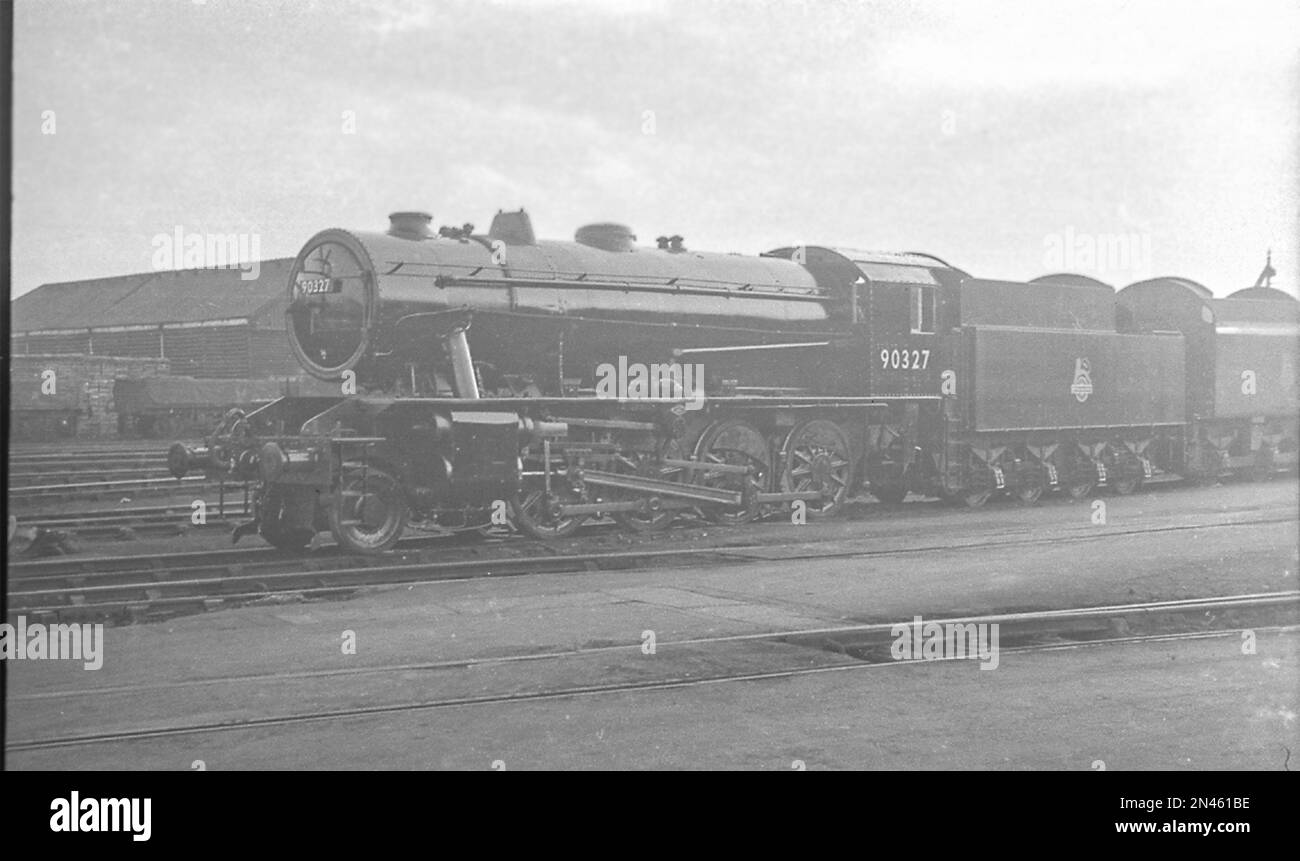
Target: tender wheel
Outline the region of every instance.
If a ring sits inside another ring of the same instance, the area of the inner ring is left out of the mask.
[[[1268,481],[1274,477],[1275,471],[1274,455],[1270,448],[1261,448],[1257,453],[1255,461],[1249,473],[1250,481]]]
[[[517,527],[531,536],[544,540],[555,540],[572,535],[586,520],[585,516],[563,516],[556,510],[562,502],[576,503],[580,501],[578,494],[567,488],[563,488],[561,479],[553,478],[552,493],[548,496],[543,488],[539,487],[522,491],[511,501],[512,519]]]
[[[1013,465],[1013,488],[1010,493],[1021,505],[1030,506],[1036,504],[1047,490],[1048,472],[1037,456],[1030,450],[1026,448],[1020,450]]]
[[[1069,480],[1063,487],[1067,495],[1072,499],[1078,500],[1087,497],[1093,490],[1096,483],[1094,479],[1079,478]]]
[[[1197,441],[1188,445],[1185,456],[1186,460],[1185,465],[1186,477],[1198,485],[1213,485],[1218,481],[1221,471],[1221,460],[1218,450],[1213,446],[1205,442]]]
[[[1144,474],[1140,471],[1135,471],[1139,463],[1134,456],[1125,449],[1117,447],[1111,450],[1108,485],[1111,493],[1118,496],[1125,496],[1133,494],[1141,487],[1144,481]],[[1132,474],[1124,474],[1127,469],[1134,469]]]
[[[342,476],[334,505],[330,509],[330,529],[340,546],[351,552],[371,554],[385,551],[397,542],[405,528],[409,513],[402,489],[395,478],[381,469],[367,467],[350,469]]]
[[[742,490],[747,480],[752,490],[760,492],[765,489],[772,467],[770,455],[766,440],[756,428],[742,420],[728,419],[716,423],[705,430],[695,447],[695,458],[702,462],[752,467],[753,473],[749,476],[703,470],[695,470],[695,482],[706,486],[734,490]],[[756,502],[748,506],[727,507],[718,505],[701,505],[702,514],[711,521],[727,525],[739,525],[750,521],[758,516],[760,507]]]
[[[820,498],[805,501],[809,514],[822,515],[828,514],[843,503],[851,476],[851,451],[848,438],[836,423],[828,420],[815,419],[800,424],[791,430],[782,447],[781,491],[786,492],[816,491],[822,493]]]
[[[1096,471],[1093,464],[1081,457],[1071,458],[1067,456],[1058,462],[1058,471],[1061,476],[1061,486],[1063,490],[1071,499],[1078,500],[1087,497],[1094,489],[1096,485]]]
[[[992,495],[993,491],[990,489],[985,490],[961,491],[943,495],[944,500],[950,504],[961,506],[972,509],[982,507]]]
[[[1023,484],[1015,490],[1014,495],[1019,502],[1025,505],[1034,505],[1040,500],[1046,488],[1041,478],[1027,484]]]
[[[1142,476],[1131,477],[1118,479],[1110,483],[1110,488],[1115,495],[1124,496],[1133,494],[1142,484]]]
[[[311,522],[312,510],[303,510],[304,505],[314,507],[315,502],[314,495],[294,494],[287,493],[283,487],[271,486],[265,491],[258,509],[258,533],[269,543],[278,549],[286,551],[300,551],[307,547],[315,535],[315,530],[302,524]]]

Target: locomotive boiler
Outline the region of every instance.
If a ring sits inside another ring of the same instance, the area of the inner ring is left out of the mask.
[[[824,336],[834,327],[825,293],[805,268],[784,260],[688,251],[678,236],[654,249],[638,248],[631,230],[618,224],[593,224],[579,229],[574,242],[537,242],[526,212],[498,213],[486,235],[473,234],[472,225],[433,232],[429,214],[394,213],[387,234],[326,230],[307,242],[294,267],[288,300],[289,339],[297,359],[313,375],[332,380],[352,371],[365,389],[407,395],[467,395],[471,386],[469,368],[456,369],[466,350],[474,357],[482,396],[561,395],[591,386],[594,369],[614,357],[668,357],[674,348],[770,342],[794,335]],[[472,310],[472,327],[461,311]],[[439,348],[450,335],[451,349]]]

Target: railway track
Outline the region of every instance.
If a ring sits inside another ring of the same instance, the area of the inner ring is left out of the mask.
[[[139,475],[166,475],[166,460],[156,452],[149,455],[134,455],[127,457],[76,456],[72,455],[64,457],[52,456],[35,459],[11,457],[9,461],[11,484],[28,484],[41,482],[70,481],[87,478],[102,477],[106,478]]]
[[[22,525],[63,531],[73,538],[100,539],[126,539],[147,535],[175,535],[197,527],[230,526],[233,519],[251,517],[251,504],[245,502],[242,485],[226,485],[227,496],[224,503],[215,498],[204,500],[208,514],[206,522],[195,524],[192,519],[194,497],[220,485],[194,476],[183,486],[174,478],[144,480],[127,488],[95,481],[84,485],[88,491],[45,485],[12,489],[9,498],[11,510],[16,510]],[[64,510],[29,510],[26,506],[117,496],[126,493],[121,502],[132,500],[137,494],[148,497],[168,493],[181,496],[156,505],[129,508],[77,509],[64,506]],[[1174,476],[1150,482],[1147,490],[1166,489],[1185,484]]]
[[[11,507],[25,508],[43,503],[77,501],[126,496],[154,497],[182,493],[191,494],[218,487],[220,483],[198,476],[176,479],[168,470],[165,453],[159,448],[147,449],[121,449],[46,451],[32,453],[10,450],[8,462],[8,497]]]
[[[144,496],[154,497],[181,494],[198,494],[190,498],[199,498],[214,492],[221,483],[201,476],[189,476],[179,479],[171,477],[45,484],[37,484],[20,487],[11,487],[8,492],[10,504],[28,505],[34,502],[40,503],[92,500],[120,497],[126,495],[132,498]]]
[[[140,507],[64,512],[37,512],[23,515],[20,522],[25,526],[63,531],[75,538],[109,538],[136,537],[142,534],[173,535],[195,528],[230,528],[234,519],[248,516],[252,506],[246,508],[242,500],[232,503],[227,501],[222,514],[216,501],[205,501],[206,515],[202,522],[196,523],[192,520],[193,509],[190,503]]]
[[[932,658],[894,659],[890,649],[896,623],[889,621],[814,629],[798,629],[657,641],[657,654],[663,659],[682,653],[710,651],[719,663],[734,665],[704,676],[674,673],[671,659],[654,662],[670,671],[653,678],[630,678],[601,683],[563,684],[529,690],[508,690],[471,695],[399,699],[393,702],[303,711],[214,722],[175,722],[131,729],[19,739],[6,746],[10,753],[289,727],[298,725],[448,709],[507,705],[568,698],[663,692],[698,686],[762,682],[818,674],[907,668],[936,661]],[[1244,626],[1259,632],[1292,632],[1300,628],[1300,590],[1280,593],[1223,595],[1203,598],[931,619],[939,625],[999,625],[1001,661],[1018,654],[1197,639],[1238,637]],[[602,658],[621,653],[634,655],[642,644],[638,641],[548,652],[516,653],[471,659],[297,672],[229,676],[191,681],[44,692],[12,699],[70,701],[114,695],[137,696],[184,687],[234,687],[336,677],[400,675],[418,671],[426,673],[455,673],[482,666]],[[755,670],[744,650],[756,643],[769,643],[779,650],[765,653],[772,667]],[[936,660],[973,660],[975,655]],[[742,650],[732,656],[725,653],[738,646]]]
[[[365,587],[421,584],[475,578],[625,569],[652,566],[718,566],[770,561],[803,561],[837,558],[863,558],[984,548],[1024,548],[1113,537],[1294,522],[1293,512],[1251,512],[1233,520],[1149,525],[1130,529],[1106,528],[1034,536],[1012,528],[967,542],[938,541],[919,546],[911,539],[890,547],[880,534],[827,544],[776,543],[752,539],[704,546],[569,553],[537,552],[546,545],[520,541],[516,555],[462,553],[452,560],[446,542],[431,538],[407,545],[399,556],[360,557],[331,553],[292,558],[259,548],[154,556],[94,557],[19,563],[10,567],[9,616],[22,614],[39,619],[141,619],[214,609],[289,594],[304,599],[340,597]]]
[[[166,468],[165,453],[159,448],[148,450],[144,449],[88,451],[51,451],[32,453],[10,450],[8,454],[8,463],[11,474],[27,474],[42,475],[64,473],[94,473],[112,470]]]
[[[117,455],[156,454],[159,446],[167,446],[167,440],[147,439],[136,439],[130,440],[112,439],[97,442],[89,440],[83,440],[56,442],[11,442],[8,450],[12,457],[36,458],[45,457],[65,457],[71,455],[89,455],[96,456]]]

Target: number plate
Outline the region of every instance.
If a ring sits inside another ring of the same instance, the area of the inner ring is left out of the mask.
[[[297,282],[297,289],[304,295],[314,295],[341,292],[341,280],[328,278],[314,278]]]
[[[931,354],[931,349],[903,348],[882,348],[878,356],[881,370],[911,370],[916,371],[927,370]]]

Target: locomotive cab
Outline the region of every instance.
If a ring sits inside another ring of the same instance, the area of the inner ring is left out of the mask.
[[[879,253],[836,248],[799,246],[778,249],[766,254],[800,262],[809,270],[828,299],[828,316],[849,338],[833,345],[840,358],[831,363],[838,378],[832,382],[836,391],[868,392],[880,397],[937,397],[940,383],[940,337],[956,307],[956,285],[964,273],[929,255]]]
[[[959,310],[959,287],[965,273],[930,255],[918,253],[885,253],[823,247],[782,248],[768,254],[803,262],[828,298],[828,316],[839,325],[845,337],[830,343],[829,377],[820,384],[835,392],[868,394],[880,400],[884,408],[873,413],[866,431],[861,476],[878,499],[900,503],[910,488],[920,487],[928,467],[917,458],[917,452],[937,442],[922,437],[938,424],[944,375],[952,367],[946,334],[955,324]]]

